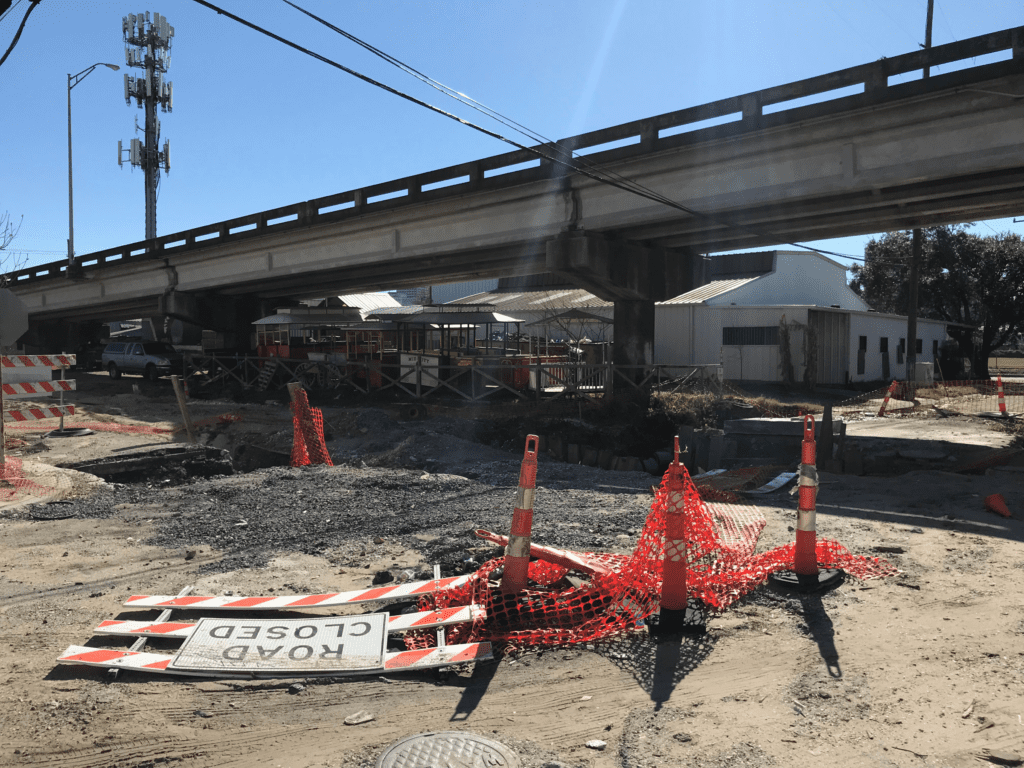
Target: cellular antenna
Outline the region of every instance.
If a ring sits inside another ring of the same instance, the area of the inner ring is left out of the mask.
[[[173,84],[164,78],[170,63],[170,50],[175,30],[160,13],[129,14],[122,19],[122,30],[125,46],[125,59],[128,66],[144,70],[140,76],[124,75],[124,97],[129,107],[134,97],[137,106],[145,111],[145,140],[132,139],[128,148],[124,148],[119,140],[118,155],[119,166],[123,164],[123,154],[127,152],[130,165],[139,167],[143,170],[145,187],[146,239],[151,240],[157,236],[156,219],[156,195],[160,170],[169,173],[169,143],[165,140],[163,150],[159,148],[160,134],[160,121],[157,116],[158,107],[165,112],[173,112]]]

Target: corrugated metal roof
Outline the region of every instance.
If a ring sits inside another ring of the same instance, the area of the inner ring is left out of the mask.
[[[485,303],[500,307],[502,312],[557,310],[562,311],[572,308],[597,308],[612,307],[613,303],[599,298],[584,289],[560,289],[558,290],[532,290],[517,292],[492,292],[482,293],[452,302],[454,304],[468,303],[473,304]]]
[[[358,308],[364,310],[373,310],[385,307],[390,307],[401,306],[394,296],[388,293],[378,292],[368,293],[344,295],[338,297],[346,306]]]
[[[702,303],[709,299],[722,295],[760,278],[755,277],[713,281],[671,299],[658,303],[667,305],[684,304],[697,304]]]

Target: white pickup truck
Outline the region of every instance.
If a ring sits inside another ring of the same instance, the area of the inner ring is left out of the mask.
[[[143,375],[152,382],[163,376],[183,373],[183,356],[166,342],[130,341],[109,342],[102,354],[102,364],[112,378],[117,379],[124,373]]]

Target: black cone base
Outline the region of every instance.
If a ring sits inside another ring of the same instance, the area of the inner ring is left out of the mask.
[[[776,586],[805,593],[823,592],[833,589],[841,584],[845,575],[844,571],[837,569],[820,569],[816,575],[801,575],[789,570],[776,572],[769,575],[769,580]]]
[[[86,428],[66,428],[53,430],[46,434],[45,437],[78,437],[93,434],[93,430]]]
[[[659,613],[650,615],[646,621],[650,635],[661,637],[676,635],[701,635],[706,633],[707,609],[703,602],[695,598],[689,598],[685,609],[671,609],[661,608]]]

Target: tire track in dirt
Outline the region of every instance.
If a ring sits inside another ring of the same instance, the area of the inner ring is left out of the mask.
[[[91,748],[51,752],[40,752],[20,755],[19,764],[42,767],[51,766],[63,768],[104,768],[114,763],[133,765],[177,762],[200,757],[214,759],[240,759],[263,750],[265,745],[275,743],[278,739],[296,736],[318,730],[320,725],[257,731],[235,735],[216,734],[184,737],[173,736],[108,742]]]

